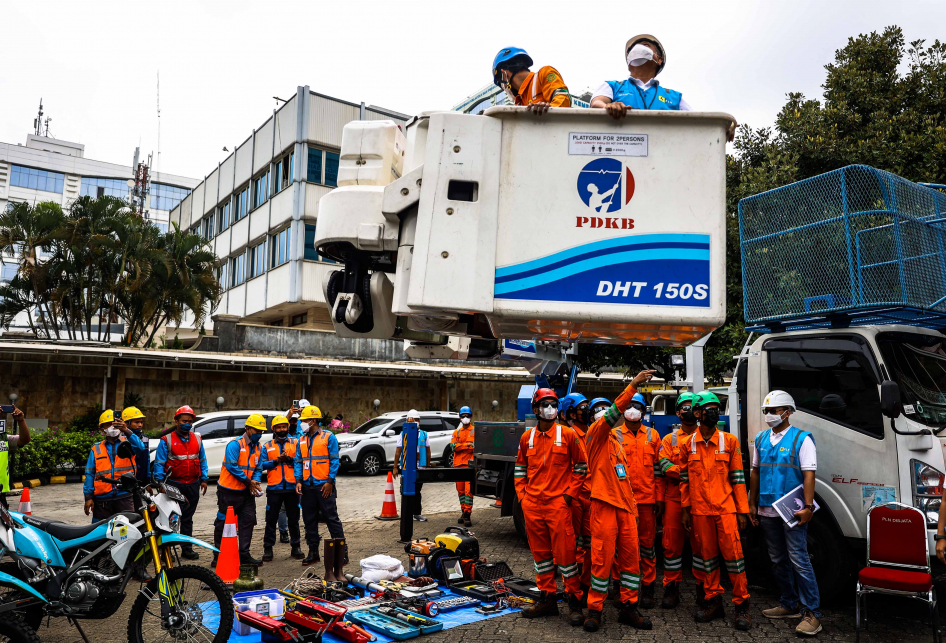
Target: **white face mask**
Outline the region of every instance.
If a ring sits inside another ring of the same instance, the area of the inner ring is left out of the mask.
[[[775,414],[765,414],[764,419],[766,424],[771,428],[775,428],[782,423],[783,419],[781,415]]]
[[[539,410],[539,415],[542,419],[547,420],[553,420],[558,416],[558,411],[556,407],[552,406],[553,407],[541,407]]]
[[[654,53],[649,47],[641,43],[637,43],[627,52],[627,62],[630,66],[637,67],[641,66],[646,63],[654,60]]]
[[[120,430],[116,428],[107,428],[106,430],[105,428],[105,433],[106,437],[113,437],[111,438],[117,437],[121,434]]]
[[[461,423],[464,425],[469,425],[471,421],[471,418],[466,417],[462,417],[464,418],[461,418]]]
[[[631,422],[636,422],[640,421],[642,416],[642,412],[636,408],[632,407],[626,410],[624,414],[625,419]]]
[[[607,408],[603,408],[595,412],[594,416],[594,420],[597,420],[604,416],[604,415],[607,411]]]

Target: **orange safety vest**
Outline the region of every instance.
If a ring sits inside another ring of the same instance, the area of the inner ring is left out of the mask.
[[[108,453],[104,441],[96,443],[92,448],[95,461],[94,495],[99,496],[111,493],[114,489],[114,485],[100,480],[100,475],[118,480],[125,473],[136,471],[134,458],[123,458],[116,455],[113,463]],[[119,436],[119,443],[127,440],[124,436]]]
[[[330,465],[328,443],[330,433],[324,430],[315,436],[310,448],[309,436],[305,434],[300,438],[298,447],[302,463],[302,474],[303,480],[313,479],[320,480],[327,480],[330,476]]]
[[[201,441],[200,435],[192,432],[187,442],[181,439],[176,430],[164,436],[168,449],[167,462],[167,478],[184,483],[192,483],[198,481],[201,475],[200,457]]]
[[[261,454],[261,449],[252,449],[244,434],[239,440],[240,451],[237,465],[245,474],[248,480],[251,480],[260,460]],[[218,485],[233,490],[241,490],[247,488],[247,484],[235,476],[226,468],[226,460],[221,468]]]
[[[467,466],[468,462],[473,458],[474,452],[474,439],[475,435],[474,424],[472,421],[469,426],[465,428],[461,426],[453,432],[452,441],[454,445],[454,467],[462,467]]]
[[[286,440],[284,449],[274,438],[265,444],[268,461],[276,461],[280,455],[285,454],[295,458],[298,441],[294,438],[290,437]],[[278,485],[284,481],[291,484],[295,484],[294,463],[280,464],[267,472],[267,485]]]
[[[571,107],[571,100],[569,92],[560,74],[553,66],[541,67],[538,72],[531,72],[524,80],[518,94],[515,98],[515,105],[529,105],[539,102],[547,102],[552,107]]]

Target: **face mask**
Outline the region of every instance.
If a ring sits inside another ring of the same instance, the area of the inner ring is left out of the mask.
[[[771,428],[775,428],[782,423],[783,419],[780,414],[765,414],[764,419],[766,424]]]
[[[694,413],[691,408],[686,408],[688,409],[684,410],[681,416],[682,421],[687,424],[694,424],[696,421],[696,417]]]
[[[106,437],[114,438],[119,436],[120,432],[121,433],[119,429],[115,428],[107,428],[106,430],[105,428],[105,433]]]
[[[607,410],[606,408],[603,408],[595,412],[594,416],[594,420],[596,421],[602,417],[603,417]]]
[[[708,408],[703,411],[701,421],[702,424],[708,426],[713,426],[717,424],[719,419],[719,410],[715,408]]]
[[[274,432],[274,436],[278,439],[282,440],[287,438],[288,436],[288,430],[284,430],[286,431],[282,431]]]
[[[539,418],[546,420],[554,420],[558,414],[558,410],[554,405],[549,407],[541,407],[539,410]]]
[[[463,417],[462,419],[461,417],[461,423],[466,426],[467,425],[469,425],[471,421],[471,418],[467,417]]]
[[[261,435],[260,433],[256,433],[249,435],[249,439],[250,443],[255,444],[259,442]]]
[[[511,86],[511,73],[508,79],[503,75],[505,72],[501,72],[500,82],[500,86],[504,91],[509,100],[514,103],[515,102],[516,94]]]
[[[590,423],[590,407],[582,407],[578,409],[578,416],[579,420],[582,424],[587,425]]]
[[[179,431],[186,434],[186,433],[190,432],[192,428],[192,424],[190,423],[183,423],[178,426]]]
[[[648,62],[653,61],[653,51],[647,46],[641,43],[637,43],[627,52],[627,62],[630,66],[637,67],[641,66]]]
[[[624,414],[625,419],[631,422],[636,422],[640,421],[642,416],[642,412],[637,408],[631,407],[626,410]]]

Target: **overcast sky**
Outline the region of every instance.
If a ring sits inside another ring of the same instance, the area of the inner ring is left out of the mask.
[[[275,96],[290,97],[298,85],[345,100],[378,105],[409,114],[451,106],[489,82],[491,62],[498,49],[512,45],[526,48],[537,64],[557,66],[573,93],[597,87],[603,80],[627,77],[622,47],[629,36],[648,31],[661,39],[667,50],[667,66],[659,78],[664,86],[680,91],[695,110],[722,110],[753,126],[770,125],[790,90],[820,98],[824,68],[849,37],[897,24],[908,40],[946,38],[946,3],[942,0],[881,1],[797,0],[790,2],[685,1],[663,2],[517,2],[513,1],[435,2],[313,1],[141,2],[3,0],[2,8],[4,64],[0,79],[0,142],[25,143],[41,96],[54,137],[85,144],[85,157],[130,165],[137,144],[145,153],[158,150],[157,75],[160,70],[161,141],[159,170],[201,179],[238,144],[271,114]]]

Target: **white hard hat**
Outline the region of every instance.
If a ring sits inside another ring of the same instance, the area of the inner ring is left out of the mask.
[[[789,407],[796,411],[796,405],[791,395],[784,391],[780,390],[773,390],[768,393],[764,399],[762,404],[762,408]]]
[[[309,406],[313,405],[306,399],[300,399],[299,401],[298,408],[303,409],[308,406]]]
[[[412,419],[419,420],[419,413],[414,408],[407,413],[407,419]]]

